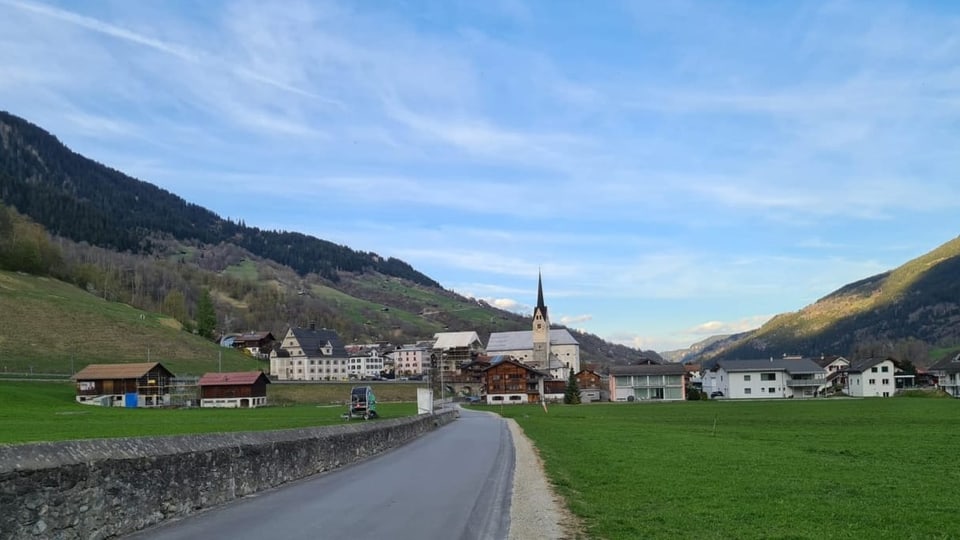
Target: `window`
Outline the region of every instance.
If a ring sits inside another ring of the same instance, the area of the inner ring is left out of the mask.
[[[876,373],[878,372],[878,368],[875,366],[871,368],[871,372]]]
[[[494,401],[503,401],[503,396],[496,395],[498,396],[493,396],[492,399]]]
[[[887,378],[883,379],[882,380],[882,384],[887,385],[889,384],[889,379],[885,379]]]
[[[776,380],[776,374],[774,373],[761,373],[761,381],[772,381]]]
[[[744,390],[744,394],[752,394],[752,389],[750,388],[745,388]]]
[[[869,378],[868,383],[872,385],[872,384],[876,384],[876,379],[870,379]]]
[[[748,375],[744,375],[744,381],[747,382],[751,381],[751,375],[747,374]]]
[[[772,394],[776,392],[776,388],[774,387],[769,387],[768,389],[768,393]]]
[[[889,366],[882,366],[881,368],[881,372],[885,373],[889,372]]]

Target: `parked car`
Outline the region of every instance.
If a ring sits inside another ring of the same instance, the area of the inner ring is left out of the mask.
[[[724,393],[721,391],[715,391],[710,394],[710,398],[713,398],[724,397]]]

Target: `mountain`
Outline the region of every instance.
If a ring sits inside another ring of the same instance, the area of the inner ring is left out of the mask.
[[[338,279],[338,271],[361,272],[371,270],[430,286],[439,287],[438,283],[400,260],[362,252],[296,232],[268,231],[223,219],[214,213],[149,183],[135,179],[71,151],[51,134],[19,117],[0,111],[0,199],[44,226],[52,234],[119,251],[150,252],[154,238],[164,234],[181,241],[197,241],[205,244],[232,243],[262,257],[292,268],[301,274],[316,273],[332,280]]]
[[[219,332],[268,330],[280,335],[288,326],[312,323],[337,330],[348,342],[388,341],[401,344],[429,338],[445,330],[476,330],[484,342],[491,331],[530,330],[530,319],[448,291],[404,261],[358,251],[296,232],[266,231],[228,220],[173,194],[74,153],[47,131],[8,113],[0,112],[0,202],[11,207],[18,241],[6,246],[0,233],[0,268],[56,277],[101,298],[169,316],[191,330],[198,299],[208,289],[217,309]],[[645,353],[605,341],[591,334],[570,330],[581,343],[582,362],[600,365],[635,362]],[[11,225],[8,213],[0,203],[0,232]],[[5,252],[29,255],[6,256],[20,266],[3,265]],[[0,343],[17,337],[5,336],[0,324]],[[55,236],[56,242],[49,242],[46,232]]]
[[[960,238],[955,238],[928,253],[914,259],[893,270],[846,285],[799,311],[777,315],[757,330],[749,332],[711,352],[706,352],[700,358],[759,358],[789,354],[816,356],[823,354],[855,355],[858,351],[888,354],[898,347],[905,350],[912,344],[945,347],[960,344]],[[911,359],[916,365],[922,365],[923,359]],[[910,353],[923,357],[922,346],[920,352]]]
[[[744,336],[744,333],[732,334],[712,336],[693,344],[688,348],[662,352],[662,356],[667,362],[684,363],[695,362],[698,358],[708,355],[723,348],[732,342]]]

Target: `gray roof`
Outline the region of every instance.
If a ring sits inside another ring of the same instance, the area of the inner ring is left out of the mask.
[[[813,359],[822,367],[826,367],[835,361],[841,359],[845,361],[849,364],[849,360],[841,356],[833,355],[828,356],[823,356]]]
[[[649,364],[622,366],[611,366],[608,373],[612,376],[643,375],[684,375],[686,371],[683,364],[675,363],[668,363],[664,364]]]
[[[933,364],[928,370],[930,372],[936,371],[951,374],[960,372],[960,354],[946,357]]]
[[[798,359],[794,358],[774,358],[770,359],[738,360],[718,360],[717,366],[728,372],[781,371],[785,371],[791,374],[804,374],[811,373],[820,374],[825,373],[824,369],[811,359],[807,358]]]
[[[306,356],[311,357],[322,356],[321,350],[329,342],[332,348],[331,358],[348,358],[349,356],[340,337],[336,331],[327,329],[314,330],[302,328],[292,328],[291,330],[300,345]]]
[[[533,348],[533,331],[514,331],[512,332],[503,332],[491,333],[486,349],[488,353],[492,351],[504,351],[525,350]],[[559,329],[550,329],[550,345],[577,345],[579,344],[569,332],[567,329],[561,328]]]
[[[879,364],[887,360],[887,358],[874,357],[852,363],[847,370],[850,373],[862,373]]]

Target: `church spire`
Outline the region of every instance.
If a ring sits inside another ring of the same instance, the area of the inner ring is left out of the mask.
[[[539,311],[543,318],[547,320],[547,308],[544,302],[543,290],[542,283],[542,273],[538,271],[538,297],[536,309],[535,311]]]

